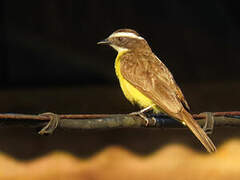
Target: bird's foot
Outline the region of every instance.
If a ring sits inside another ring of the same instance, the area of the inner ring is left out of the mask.
[[[49,112],[45,113],[39,114],[39,116],[45,116],[50,117],[50,119],[47,125],[41,129],[38,133],[41,135],[43,135],[52,134],[57,127],[59,123],[60,119],[60,117],[56,114]]]
[[[145,114],[140,111],[135,112],[129,113],[129,115],[133,115],[133,116],[137,115],[141,117],[143,120],[144,118],[145,123],[145,126],[148,126],[149,124],[149,120]]]
[[[143,120],[144,118],[145,123],[146,121],[146,126],[150,125],[149,124],[149,120],[145,114],[143,113],[148,111],[151,110],[152,106],[149,106],[145,108],[140,110],[140,111],[130,113],[130,115],[137,115],[141,117]]]

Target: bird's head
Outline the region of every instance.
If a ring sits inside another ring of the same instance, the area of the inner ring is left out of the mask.
[[[125,51],[134,50],[138,50],[142,48],[146,49],[150,48],[147,43],[145,39],[142,37],[135,31],[131,29],[120,29],[115,31],[109,36],[109,37],[102,41],[98,42],[98,44],[105,44],[109,45],[119,52],[119,53]]]

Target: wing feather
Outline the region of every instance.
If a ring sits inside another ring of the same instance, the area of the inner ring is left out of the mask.
[[[185,100],[180,89],[175,82],[172,75],[167,68],[155,55],[150,53],[146,55],[142,54],[137,57],[135,53],[125,53],[122,57],[120,61],[121,62],[120,69],[122,76],[142,93],[149,98],[165,112],[171,115],[179,113],[183,108],[181,100],[182,98],[185,103]]]

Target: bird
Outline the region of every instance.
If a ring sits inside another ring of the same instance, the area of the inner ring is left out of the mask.
[[[144,112],[151,110],[155,113],[163,113],[169,116],[187,126],[193,133],[207,150],[207,151],[211,153],[216,151],[216,147],[205,132],[193,118],[190,112],[190,108],[182,92],[171,73],[164,63],[153,53],[151,48],[146,40],[138,33],[132,29],[125,28],[123,29],[119,29],[115,31],[105,39],[97,43],[108,45],[115,49],[118,53],[115,62],[115,71],[120,83],[121,88],[125,96],[132,104],[136,104],[142,108],[141,110],[134,114],[139,114],[142,118]]]

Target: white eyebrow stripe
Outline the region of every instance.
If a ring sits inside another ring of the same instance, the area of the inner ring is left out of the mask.
[[[118,33],[114,33],[109,36],[109,38],[118,37],[128,37],[138,39],[145,39],[143,37],[139,36],[136,35],[136,34],[129,32],[116,32]]]

